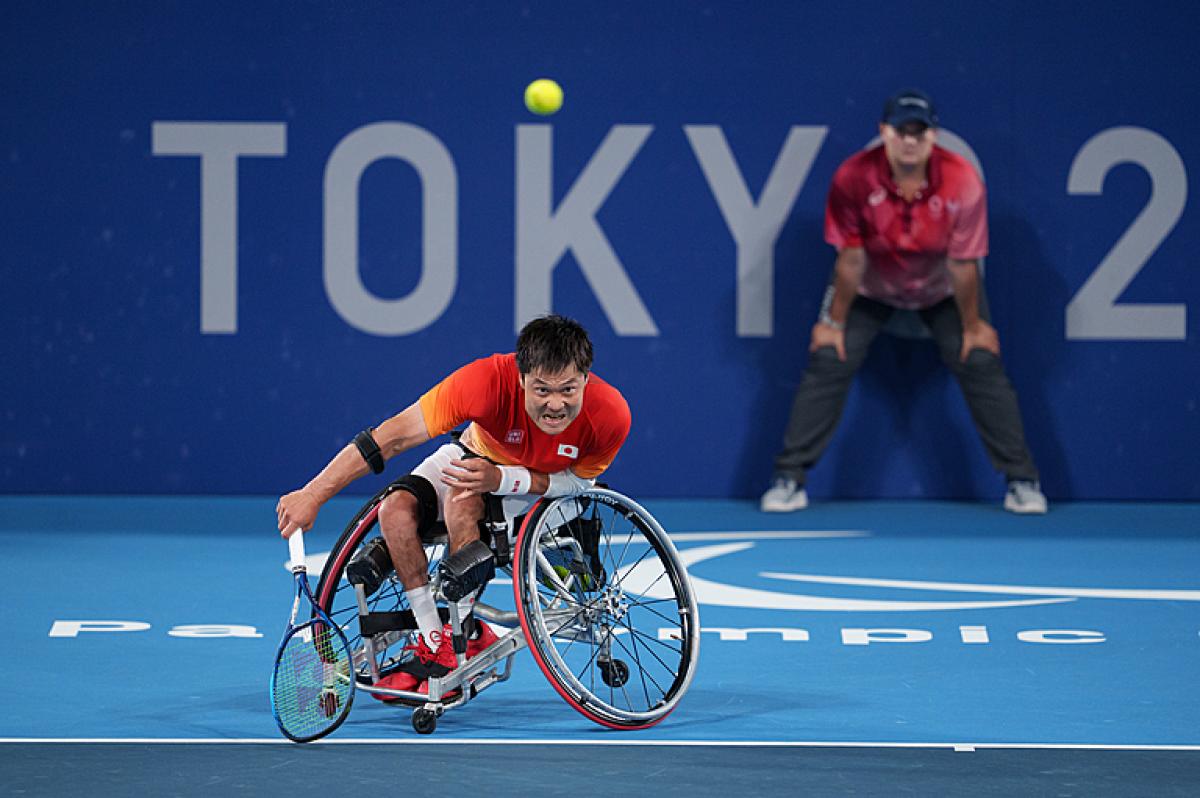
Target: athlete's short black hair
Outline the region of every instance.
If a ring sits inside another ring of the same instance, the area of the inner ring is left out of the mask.
[[[548,315],[534,319],[524,326],[518,336],[516,354],[516,362],[520,373],[525,375],[537,370],[552,374],[559,373],[573,365],[583,374],[589,374],[593,360],[593,348],[587,332],[578,322],[560,315]]]

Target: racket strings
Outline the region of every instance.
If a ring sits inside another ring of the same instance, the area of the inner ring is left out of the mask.
[[[273,690],[276,713],[281,726],[293,736],[303,738],[321,734],[340,719],[348,705],[352,691],[350,654],[336,634],[323,624],[315,623],[298,628],[285,643],[275,672]]]

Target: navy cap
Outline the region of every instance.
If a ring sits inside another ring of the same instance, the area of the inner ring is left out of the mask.
[[[890,97],[884,107],[882,118],[883,123],[896,127],[912,122],[917,122],[930,127],[936,127],[938,120],[932,100],[923,92],[913,89],[905,89]]]

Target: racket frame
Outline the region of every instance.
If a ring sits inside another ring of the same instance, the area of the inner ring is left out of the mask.
[[[356,689],[356,678],[353,652],[343,631],[320,607],[315,600],[308,581],[302,530],[298,529],[288,537],[290,565],[296,584],[296,592],[287,627],[276,652],[270,687],[272,714],[278,727],[285,737],[299,743],[311,742],[332,733],[344,722],[352,706]],[[280,718],[275,697],[276,678],[286,646],[292,638],[307,629],[321,624],[337,636],[334,644],[341,647],[347,654],[349,693],[337,716],[330,719],[330,724],[315,734],[299,736],[290,732]],[[302,599],[306,599],[311,609],[310,617],[297,625]]]

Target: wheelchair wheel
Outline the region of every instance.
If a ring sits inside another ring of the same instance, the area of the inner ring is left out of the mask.
[[[358,683],[365,685],[372,684],[371,649],[374,654],[374,665],[378,674],[385,675],[413,655],[404,649],[412,640],[413,630],[387,631],[371,635],[372,648],[365,644],[359,622],[360,611],[354,587],[346,578],[346,566],[379,535],[377,530],[379,509],[390,489],[384,489],[369,500],[349,523],[332,549],[320,576],[315,594],[317,603],[345,633],[353,655]],[[365,599],[369,613],[398,613],[410,609],[404,589],[393,575],[383,579],[378,588]],[[425,546],[431,575],[435,573],[447,547],[443,544]]]
[[[686,570],[666,532],[648,512],[633,501],[608,489],[592,489],[578,496],[539,501],[519,529],[513,573],[517,613],[532,655],[557,692],[577,711],[601,725],[618,729],[642,729],[658,723],[676,707],[694,677],[699,647],[698,609]]]

